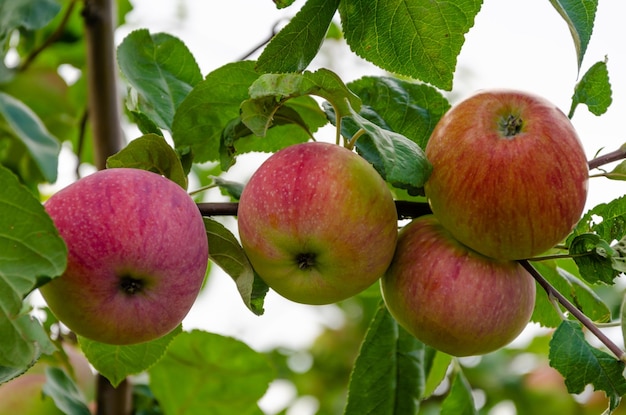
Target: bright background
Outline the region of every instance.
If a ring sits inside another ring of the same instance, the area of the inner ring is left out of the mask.
[[[606,114],[599,118],[590,114],[585,106],[579,106],[573,119],[590,159],[602,148],[607,152],[618,148],[626,139],[623,128],[626,111],[626,55],[623,51],[626,28],[622,21],[626,11],[626,2],[600,2],[594,32],[579,74],[577,69],[575,48],[568,27],[547,0],[485,0],[460,54],[452,93],[445,93],[452,103],[479,89],[492,88],[517,88],[541,95],[552,101],[567,114],[577,79],[593,64],[608,57],[608,65],[613,91],[613,103]],[[180,38],[195,56],[204,74],[230,62],[238,60],[270,35],[273,24],[294,15],[305,2],[300,0],[287,9],[277,10],[271,0],[232,0],[219,2],[203,0],[134,0],[135,9],[127,18],[127,24],[117,32],[117,42],[134,29],[147,28],[152,32],[167,32]],[[345,316],[336,306],[308,306],[292,303],[270,292],[265,301],[265,314],[258,318],[245,308],[230,277],[214,266],[206,289],[184,322],[185,329],[198,328],[235,337],[261,351],[280,346],[297,349],[309,346],[324,326],[339,327]],[[343,41],[328,41],[309,69],[325,67],[337,72],[345,82],[367,75],[384,75],[383,71],[363,61],[350,51]],[[626,193],[626,184],[599,178],[591,180],[588,207],[611,200]],[[287,384],[276,382],[261,404],[266,413],[275,413],[293,398],[294,391]],[[258,156],[242,157],[225,177],[244,183],[263,158]],[[316,405],[305,402],[291,410],[290,415],[314,414]],[[233,218],[220,218],[236,233],[236,224]],[[208,201],[220,201],[223,197],[217,192],[208,193]],[[517,340],[522,343],[534,332],[532,327]],[[318,138],[325,140],[324,130]]]

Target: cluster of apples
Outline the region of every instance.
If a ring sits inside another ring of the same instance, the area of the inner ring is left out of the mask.
[[[382,280],[382,292],[389,310],[399,323],[420,340],[442,351],[459,356],[482,354],[501,348],[519,335],[530,319],[535,301],[535,282],[517,261],[542,254],[564,239],[580,218],[587,198],[588,166],[582,145],[569,119],[555,106],[541,97],[517,91],[496,90],[480,92],[461,102],[444,115],[434,130],[424,152],[434,168],[424,188],[434,215],[416,219],[401,231],[395,256],[391,266]]]
[[[438,123],[425,150],[434,169],[424,189],[434,214],[415,219],[398,233],[398,219],[391,192],[377,172],[356,153],[329,143],[306,143],[289,147],[274,154],[254,173],[241,195],[238,212],[239,234],[244,249],[256,271],[271,288],[292,301],[309,304],[327,304],[351,297],[380,280],[384,301],[397,322],[424,343],[450,354],[463,356],[488,353],[509,343],[522,331],[530,319],[535,301],[535,282],[517,261],[540,254],[564,239],[581,216],[587,196],[588,167],[582,146],[568,118],[555,106],[541,98],[523,92],[498,90],[479,93],[453,107]]]

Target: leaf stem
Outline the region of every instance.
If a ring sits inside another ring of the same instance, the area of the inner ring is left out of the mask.
[[[367,132],[362,128],[357,131],[346,145],[346,149],[347,148],[351,150],[353,149],[355,145],[357,140]]]
[[[583,313],[570,302],[541,275],[527,260],[522,260],[518,262],[528,271],[541,287],[545,290],[549,297],[554,298],[572,315],[578,320],[593,334],[621,361],[626,362],[626,353],[609,338]]]

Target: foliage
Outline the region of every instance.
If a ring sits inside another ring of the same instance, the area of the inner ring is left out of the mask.
[[[158,172],[187,189],[193,183],[216,185],[236,201],[242,186],[223,177],[243,153],[271,153],[290,145],[311,140],[322,127],[335,125],[337,143],[355,150],[375,167],[399,199],[418,200],[431,169],[423,150],[437,121],[450,107],[445,91],[452,91],[457,58],[481,8],[482,1],[309,0],[264,48],[257,60],[230,61],[203,75],[193,52],[175,35],[135,29],[117,46],[117,63],[126,88],[123,98],[127,119],[141,132],[124,149],[108,158],[107,167],[134,167]],[[341,331],[325,331],[308,351],[276,350],[260,353],[238,340],[212,333],[178,329],[163,338],[145,344],[115,347],[80,338],[78,342],[94,368],[116,386],[130,375],[139,375],[133,392],[137,413],[172,413],[261,414],[258,402],[273,380],[287,380],[296,386],[299,396],[312,395],[319,399],[319,414],[484,413],[502,401],[512,401],[520,413],[533,413],[549,408],[566,413],[589,410],[570,395],[580,393],[589,385],[602,393],[608,413],[620,413],[619,403],[626,392],[623,355],[615,356],[588,338],[574,316],[563,312],[552,296],[539,294],[532,321],[549,330],[518,350],[506,348],[472,361],[450,357],[415,340],[397,324],[382,305],[377,286],[338,305],[349,317]],[[85,33],[77,0],[18,0],[0,2],[0,51],[19,55],[17,65],[0,64],[0,346],[0,383],[26,372],[40,357],[52,354],[68,335],[49,313],[32,313],[29,295],[40,286],[64,273],[67,250],[41,204],[45,198],[42,185],[56,182],[61,147],[69,147],[83,164],[94,164],[90,128],[96,115],[87,112],[86,96],[92,92],[84,76],[87,68]],[[618,286],[626,267],[626,200],[622,198],[595,207],[585,214],[564,244],[533,264],[540,274],[595,324],[616,323],[626,334],[626,313]],[[205,217],[211,260],[231,276],[244,304],[255,315],[263,315],[268,286],[256,275],[233,233],[215,218]],[[339,18],[344,39],[355,54],[394,75],[364,77],[347,83],[329,69],[308,69]],[[572,87],[570,118],[581,103],[597,116],[604,114],[613,100],[606,59],[591,66]],[[570,28],[579,72],[592,34],[598,1],[549,1]],[[85,413],[87,406],[69,375],[51,367],[44,392],[69,414]],[[546,384],[551,396],[527,381],[534,373],[555,368],[561,377]],[[306,373],[300,373],[289,366],[289,357],[304,352],[314,360]],[[530,372],[510,371],[517,357],[526,354],[536,355],[536,363]],[[57,74],[61,65],[71,65],[82,73],[76,82],[69,83]],[[605,177],[624,180],[622,163]],[[121,24],[130,2],[117,0]],[[277,8],[293,7],[292,0],[274,0]],[[477,390],[487,395],[479,406],[475,399]]]

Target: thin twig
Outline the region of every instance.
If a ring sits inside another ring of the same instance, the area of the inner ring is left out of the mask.
[[[572,315],[578,320],[593,334],[620,360],[626,362],[626,353],[609,338],[583,313],[570,302],[539,273],[527,260],[521,260],[520,263],[533,277],[542,287],[550,297],[554,298]]]

